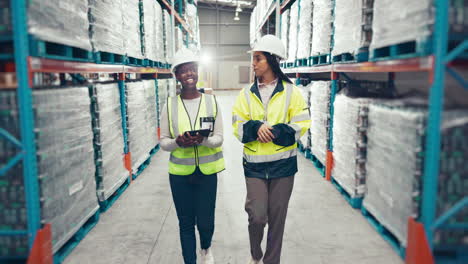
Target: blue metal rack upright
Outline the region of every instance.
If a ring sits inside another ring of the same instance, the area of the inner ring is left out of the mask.
[[[419,219],[413,219],[414,226],[409,224],[409,228],[419,228],[417,240],[406,249],[406,262],[413,264],[434,263],[434,253],[437,248],[433,245],[434,237],[434,231],[441,228],[468,230],[468,223],[446,224],[449,219],[468,206],[468,196],[464,197],[443,214],[436,219],[436,207],[437,203],[441,136],[440,128],[443,109],[445,79],[447,74],[453,77],[463,88],[468,90],[468,81],[451,67],[450,62],[459,57],[466,59],[466,50],[468,50],[468,41],[467,36],[457,36],[461,43],[448,53],[448,41],[453,38],[449,33],[449,0],[434,0],[435,12],[435,20],[432,41],[432,52],[429,56],[404,59],[392,59],[373,62],[363,62],[344,64],[334,64],[322,66],[288,68],[283,71],[288,74],[296,74],[332,73],[332,82],[336,82],[333,77],[333,73],[344,73],[351,72],[358,73],[371,72],[390,73],[391,77],[396,72],[427,72],[431,76],[430,85],[429,107],[426,132],[424,171],[423,179],[421,215]],[[466,251],[460,258],[454,259],[455,263],[468,263],[468,255]],[[285,0],[282,4],[281,11],[289,7],[295,0]],[[333,150],[333,137],[330,133],[330,150]],[[333,115],[333,106],[329,110]],[[446,260],[436,259],[442,263]],[[331,152],[331,159],[333,159],[333,152]],[[428,251],[422,253],[415,251]]]
[[[34,242],[36,234],[41,226],[40,219],[39,186],[37,176],[36,148],[34,140],[34,124],[32,104],[32,93],[30,85],[28,58],[29,52],[28,48],[26,0],[10,1],[12,13],[14,50],[14,55],[18,84],[17,94],[19,110],[20,128],[21,140],[16,139],[3,130],[1,134],[20,148],[21,152],[2,171],[2,176],[17,163],[22,160],[25,189],[27,214],[27,230],[21,230],[1,231],[0,235],[4,235],[27,236],[29,248],[31,248]]]
[[[1,41],[13,41],[14,54],[0,57],[1,60],[13,60],[17,79],[17,101],[20,138],[16,138],[5,129],[0,128],[0,140],[6,140],[19,149],[18,154],[10,158],[0,169],[0,179],[5,175],[16,165],[22,162],[23,167],[24,191],[26,206],[26,215],[27,227],[21,230],[8,230],[0,229],[0,237],[27,237],[28,251],[25,256],[0,256],[0,263],[18,260],[22,261],[35,251],[37,240],[50,239],[50,225],[41,223],[40,195],[35,140],[32,90],[34,73],[99,73],[118,74],[122,103],[122,127],[127,128],[125,117],[126,113],[125,104],[125,73],[148,74],[154,74],[155,79],[160,74],[171,75],[170,69],[151,67],[134,67],[123,65],[99,64],[91,62],[58,60],[34,57],[30,54],[27,17],[27,0],[9,0],[11,9],[13,30],[12,36],[0,36]],[[49,252],[40,253],[30,263],[52,263],[52,246],[48,248],[37,249]],[[185,28],[186,24],[178,15],[176,20]],[[128,145],[125,141],[124,153],[129,152]],[[127,134],[124,130],[124,137],[127,142]],[[49,236],[43,234],[48,232]]]

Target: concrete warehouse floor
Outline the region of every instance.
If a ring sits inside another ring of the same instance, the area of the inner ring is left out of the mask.
[[[168,177],[168,153],[160,150],[152,159],[151,163],[107,212],[103,213],[97,225],[72,252],[64,262],[66,264],[124,264],[176,264],[183,263],[178,231],[178,222],[171,195]],[[332,185],[321,177],[310,161],[298,154],[299,168],[288,212],[282,255],[282,263],[291,264],[376,264],[403,264],[402,260],[370,225],[358,210],[352,209]],[[245,264],[249,258],[249,246],[247,226],[247,215],[244,209],[246,191],[241,163],[242,151],[241,145],[233,135],[231,125],[231,109],[238,92],[216,92],[222,111],[225,126],[224,153],[226,164],[226,170],[219,174],[215,232],[212,246],[216,264]]]

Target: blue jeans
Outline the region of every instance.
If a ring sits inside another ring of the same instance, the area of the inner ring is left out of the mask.
[[[199,232],[201,248],[204,249],[210,248],[214,229],[214,224],[217,184],[217,174],[207,175],[202,175],[201,173],[196,176],[196,181],[193,181],[193,177],[189,176],[170,175],[170,183],[173,199],[179,222],[179,228],[182,251],[185,264],[196,264],[196,247],[195,224]],[[195,173],[199,173],[198,169]]]

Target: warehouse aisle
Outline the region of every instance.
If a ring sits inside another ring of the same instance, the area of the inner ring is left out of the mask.
[[[64,262],[66,264],[118,264],[122,263],[141,264],[183,264],[178,234],[178,223],[171,196],[167,173],[168,153],[161,151],[154,156],[150,165],[125,192],[122,196],[107,212],[102,214],[99,223],[74,250]],[[357,210],[352,209],[330,183],[323,180],[311,163],[299,155],[299,172],[296,176],[293,194],[291,199],[284,240],[282,263],[291,264],[324,264],[365,263],[399,264],[403,262],[392,249],[372,228]],[[213,244],[213,251],[217,264],[245,264],[249,257],[249,250],[247,228],[247,216],[243,208],[245,197],[245,185],[241,165],[241,144],[233,137],[230,122],[232,105],[237,92],[218,92],[218,100],[222,110],[225,123],[225,135],[224,152],[227,169],[219,175],[216,220],[216,227]]]

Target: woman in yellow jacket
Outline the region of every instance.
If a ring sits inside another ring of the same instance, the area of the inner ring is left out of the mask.
[[[196,246],[195,225],[197,227],[200,238],[202,264],[213,264],[214,260],[211,248],[212,237],[214,232],[214,224],[217,184],[217,173],[225,169],[221,147],[223,139],[223,131],[222,116],[217,105],[216,98],[212,95],[200,93],[196,86],[198,79],[198,56],[188,49],[181,49],[174,56],[172,70],[182,87],[180,95],[168,98],[166,108],[162,111],[161,122],[161,137],[160,144],[162,149],[171,152],[169,162],[169,179],[173,198],[179,222],[179,229],[182,252],[185,264],[196,264]]]
[[[255,73],[255,82],[249,87],[242,90],[236,100],[233,110],[233,120],[234,135],[244,144],[243,163],[247,189],[245,209],[248,214],[248,227],[250,243],[251,258],[249,264],[260,263],[261,259],[266,264],[279,264],[280,260],[283,236],[289,200],[293,189],[294,176],[297,171],[297,141],[307,130],[310,126],[310,115],[306,104],[300,91],[280,69],[279,60],[285,58],[285,48],[280,39],[272,35],[266,35],[260,39],[252,51],[253,61],[252,65]],[[264,255],[261,246],[265,224],[268,224],[267,245]]]

